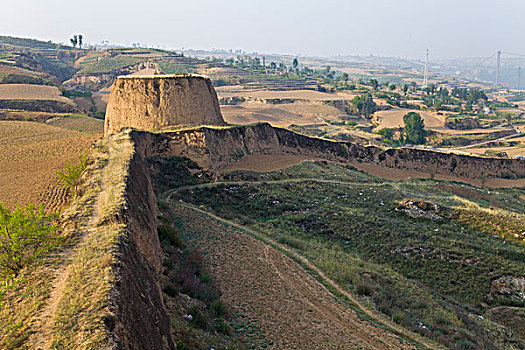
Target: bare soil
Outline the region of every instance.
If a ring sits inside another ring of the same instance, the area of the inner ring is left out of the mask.
[[[379,111],[374,114],[380,123],[377,129],[388,128],[393,128],[404,127],[403,116],[412,110],[403,109],[395,107],[393,109],[384,111]],[[446,117],[438,115],[434,112],[422,111],[417,111],[423,119],[426,127],[431,129],[434,128],[444,128],[445,118]]]
[[[42,204],[48,208],[57,208],[64,201],[65,195],[56,181],[56,171],[62,168],[63,163],[77,158],[79,154],[88,152],[94,140],[99,138],[101,134],[86,134],[40,123],[15,121],[0,121],[0,201],[6,204],[9,208],[14,208],[15,204],[25,205],[31,203]]]
[[[239,170],[249,170],[261,172],[273,171],[285,168],[299,163],[305,160],[321,160],[313,157],[299,155],[283,154],[269,155],[251,154],[222,170],[225,172]],[[350,164],[358,169],[379,177],[394,180],[401,180],[411,178],[431,178],[432,174],[423,172],[416,170],[389,168],[370,163],[359,163],[355,162]],[[514,179],[492,178],[486,180],[465,178],[447,175],[435,174],[434,177],[436,180],[457,181],[471,184],[475,186],[485,186],[493,188],[499,188],[520,187],[525,186],[525,179]]]
[[[240,86],[225,86],[221,87],[217,87],[216,90],[220,98],[221,97],[230,97],[234,96],[243,97],[251,97],[265,99],[298,99],[321,100],[337,100],[348,99],[348,96],[344,96],[311,90],[301,90],[279,91],[264,90],[246,91]]]
[[[239,161],[223,169],[223,172],[228,172],[238,170],[250,170],[260,172],[269,172],[289,167],[300,163],[307,160],[319,160],[318,158],[300,155],[286,154],[265,155],[261,154],[250,154]]]
[[[57,87],[53,86],[34,85],[24,84],[0,84],[0,99],[26,99],[49,100],[54,100],[68,103],[73,104],[71,100],[61,95],[61,94]]]

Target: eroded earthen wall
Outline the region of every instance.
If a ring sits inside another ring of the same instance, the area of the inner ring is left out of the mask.
[[[178,76],[174,75],[162,75],[158,76],[130,76],[118,77],[113,85],[106,112],[105,127],[105,134],[115,133],[126,127],[130,127],[143,130],[151,131],[178,125],[224,125],[225,123],[221,114],[216,92],[209,78],[201,76],[187,75]]]

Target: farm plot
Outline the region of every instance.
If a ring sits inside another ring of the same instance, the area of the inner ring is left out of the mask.
[[[29,203],[43,204],[47,210],[54,210],[62,205],[65,197],[64,193],[59,187],[56,181],[55,172],[61,168],[63,163],[77,158],[79,154],[88,152],[93,141],[101,135],[97,133],[87,134],[40,123],[15,121],[0,121],[0,202],[5,203],[9,208],[14,208],[16,204],[25,205]]]

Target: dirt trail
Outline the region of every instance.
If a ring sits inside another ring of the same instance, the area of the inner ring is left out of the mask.
[[[409,332],[364,308],[346,292],[305,259],[276,242],[269,240],[271,245],[261,241],[260,235],[214,215],[185,204],[181,204],[175,207],[176,214],[183,220],[186,237],[202,250],[223,294],[223,299],[241,318],[241,334],[244,329],[250,329],[245,339],[266,339],[268,348],[277,349],[327,349],[331,348],[396,349],[415,348],[402,340],[399,334],[429,348],[437,348],[433,343]],[[331,292],[279,249],[288,253],[312,270],[356,305],[381,327],[362,319],[347,306],[339,302]],[[395,332],[385,330],[383,325],[395,330]]]
[[[100,214],[99,202],[99,198],[104,188],[104,184],[102,181],[98,194],[89,208],[91,215],[86,221],[86,225],[89,229],[74,233],[79,236],[74,240],[78,243],[66,246],[59,254],[61,263],[54,267],[54,277],[50,289],[51,291],[48,299],[38,315],[34,318],[32,328],[33,332],[28,342],[30,345],[30,349],[38,350],[53,349],[53,334],[55,330],[55,319],[58,307],[63,297],[64,291],[71,273],[71,261],[74,255],[78,250],[79,244],[85,237],[93,233],[96,229]]]

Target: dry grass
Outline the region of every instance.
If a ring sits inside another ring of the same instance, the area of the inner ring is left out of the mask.
[[[124,232],[126,226],[107,219],[115,215],[121,208],[125,200],[123,195],[125,190],[129,163],[133,153],[133,146],[127,134],[120,134],[113,137],[107,144],[107,153],[101,152],[94,168],[100,170],[90,177],[92,184],[81,202],[67,214],[73,217],[84,210],[85,206],[82,201],[92,204],[92,216],[87,223],[90,227],[81,242],[74,250],[71,257],[71,262],[67,269],[68,277],[53,320],[53,347],[63,349],[90,349],[103,347],[107,342],[107,334],[103,321],[105,316],[110,313],[108,306],[110,288],[114,279],[113,267],[119,238]]]

